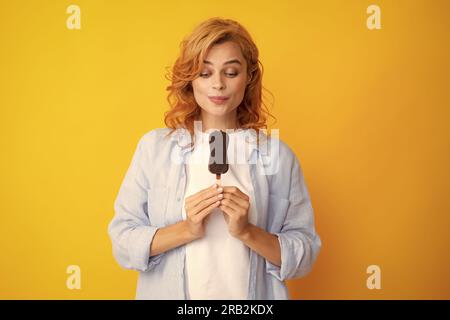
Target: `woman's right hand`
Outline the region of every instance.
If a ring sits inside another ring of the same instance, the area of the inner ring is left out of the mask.
[[[223,188],[218,186],[215,184],[208,188],[202,190],[186,198],[185,202],[186,220],[190,234],[196,238],[200,238],[204,236],[205,230],[204,223],[204,219],[211,213],[213,209],[219,207],[221,198],[223,200]]]

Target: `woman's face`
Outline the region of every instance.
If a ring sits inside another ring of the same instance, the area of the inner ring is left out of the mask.
[[[195,99],[201,109],[202,113],[207,113],[207,117],[235,117],[236,113],[236,109],[242,101],[247,83],[247,65],[245,60],[238,45],[233,42],[228,41],[211,47],[206,56],[199,76],[192,81],[192,85]]]

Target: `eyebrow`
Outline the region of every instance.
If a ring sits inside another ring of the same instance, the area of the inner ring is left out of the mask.
[[[231,64],[236,63],[240,65],[241,65],[243,64],[239,61],[241,60],[235,59],[231,59],[233,60],[230,60],[224,63],[223,65],[227,65]],[[207,60],[202,61],[206,64],[213,65],[213,63]]]

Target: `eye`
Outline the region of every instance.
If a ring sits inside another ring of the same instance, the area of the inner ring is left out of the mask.
[[[236,72],[224,72],[224,74],[228,77],[235,77],[239,74]],[[206,72],[201,72],[199,75],[199,77],[206,78],[210,76],[210,73],[205,71]]]

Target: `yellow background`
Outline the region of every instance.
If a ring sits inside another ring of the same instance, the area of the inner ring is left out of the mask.
[[[313,272],[306,278],[287,282],[293,299],[418,299],[450,298],[449,147],[449,40],[450,2],[446,1],[128,1],[25,1],[0,1],[0,128],[1,132],[0,233],[0,299],[134,299],[137,272],[121,269],[113,259],[107,226],[113,215],[113,203],[139,138],[149,130],[163,126],[163,113],[167,109],[164,72],[177,58],[179,42],[200,22],[209,17],[218,16],[236,19],[247,27],[259,47],[265,69],[264,84],[275,96],[272,112],[277,118],[281,138],[290,145],[301,161],[315,211],[317,229],[323,241],[323,248]],[[368,30],[366,8],[371,4],[380,5],[382,30]],[[72,3],[81,7],[81,30],[66,29],[67,8]],[[373,263],[381,268],[381,290],[368,290],[366,268]],[[73,264],[81,267],[81,290],[68,290],[66,268]]]

